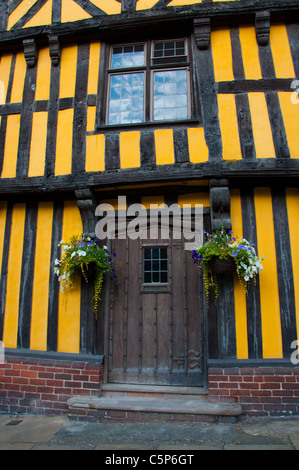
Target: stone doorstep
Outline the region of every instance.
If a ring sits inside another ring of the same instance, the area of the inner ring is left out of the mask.
[[[105,396],[97,397],[73,397],[66,402],[70,408],[74,408],[104,410],[112,410],[138,412],[148,412],[161,413],[184,414],[203,415],[218,416],[238,416],[242,413],[242,409],[239,404],[233,403],[209,402],[206,397],[198,396],[196,399],[186,396],[164,399],[163,398],[115,396],[109,397]]]

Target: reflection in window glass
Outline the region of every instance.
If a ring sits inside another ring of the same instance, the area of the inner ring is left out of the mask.
[[[153,114],[153,118],[155,121],[160,120],[165,120],[188,119],[188,102],[187,79],[187,70],[172,70],[170,71],[162,71],[154,72],[154,95]]]
[[[144,283],[148,284],[153,283],[168,283],[168,269],[167,252],[167,248],[146,248],[144,251]]]
[[[120,68],[142,66],[146,63],[145,62],[144,45],[129,45],[127,46],[121,46],[113,47],[112,54],[112,59],[111,68]]]
[[[109,121],[108,122],[110,125],[132,123],[139,123],[143,122],[144,112],[144,73],[129,73],[127,74],[111,75],[110,80]]]

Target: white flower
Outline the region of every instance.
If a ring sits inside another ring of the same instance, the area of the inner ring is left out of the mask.
[[[75,252],[74,251],[71,255],[71,257],[73,257],[78,253]]]
[[[86,252],[81,250],[78,251],[78,256],[86,256]]]
[[[106,250],[108,249],[106,245],[103,245],[103,249]]]

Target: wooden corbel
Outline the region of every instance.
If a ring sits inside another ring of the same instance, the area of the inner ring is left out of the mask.
[[[210,203],[211,225],[212,231],[217,231],[221,225],[222,225],[225,230],[231,230],[232,226],[230,210],[230,200],[229,181],[226,179],[212,179],[210,182]]]
[[[194,19],[194,30],[195,40],[197,45],[200,50],[207,50],[210,44],[211,34],[210,18],[201,18],[199,19]]]
[[[270,28],[270,12],[268,11],[258,11],[260,12],[256,12],[255,23],[256,35],[258,44],[262,46],[266,46],[269,42]]]
[[[27,65],[28,68],[32,68],[36,65],[37,61],[37,56],[38,56],[36,43],[35,43],[34,39],[25,39],[24,41],[23,39],[24,54]]]
[[[95,211],[97,205],[92,191],[88,188],[85,189],[75,190],[75,194],[77,199],[77,205],[79,209],[82,221],[83,227],[83,234],[92,238],[96,237],[95,230]]]
[[[59,65],[61,56],[61,48],[58,36],[49,36],[49,50],[50,56],[52,63],[55,67]]]

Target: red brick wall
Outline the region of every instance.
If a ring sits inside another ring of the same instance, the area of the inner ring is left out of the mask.
[[[299,367],[246,367],[242,368],[209,368],[209,395],[212,399],[222,401],[234,401],[240,403],[243,409],[243,413],[249,416],[286,416],[299,415]]]
[[[69,398],[74,395],[95,396],[99,395],[100,385],[102,381],[102,365],[98,363],[73,361],[71,360],[53,360],[23,357],[13,357],[5,356],[5,364],[0,364],[0,412],[7,413],[51,414],[56,415],[67,413],[68,409],[66,403]]]

